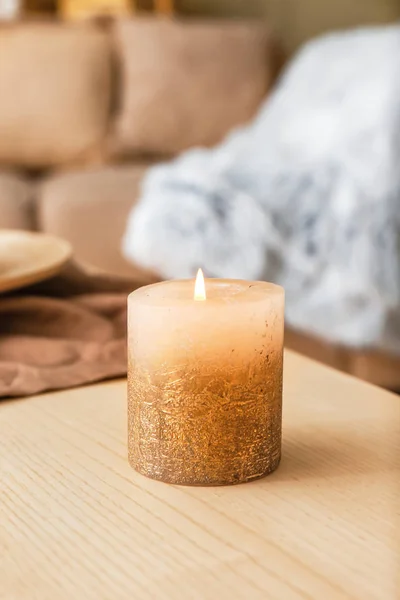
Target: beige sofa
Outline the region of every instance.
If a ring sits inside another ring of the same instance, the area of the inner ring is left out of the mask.
[[[272,86],[282,62],[281,44],[263,21],[197,21],[183,22],[152,18],[135,18],[103,26],[91,24],[74,26],[57,23],[27,23],[0,26],[0,228],[42,229],[70,240],[78,260],[108,272],[134,278],[141,268],[125,261],[120,252],[120,243],[129,210],[138,198],[141,180],[149,164],[171,157],[192,145],[215,145],[231,128],[250,120]],[[373,355],[355,353],[343,348],[336,348],[289,331],[289,345],[345,370],[390,387],[400,387],[397,358],[377,356]]]
[[[191,146],[216,144],[231,129],[246,122],[253,116],[272,85],[277,71],[277,45],[267,25],[257,22],[182,22],[155,18],[138,18],[114,23],[105,29],[94,25],[64,25],[57,23],[34,23],[2,26],[0,33],[0,227],[35,228],[65,237],[71,242],[79,259],[111,272],[131,276],[137,270],[125,261],[120,252],[120,242],[128,212],[137,198],[141,179],[148,165],[157,161],[166,160]]]

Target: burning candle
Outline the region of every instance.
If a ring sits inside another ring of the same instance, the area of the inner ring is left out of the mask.
[[[281,449],[282,381],[284,309],[284,290],[271,283],[236,280],[206,279],[205,283],[200,270],[196,280],[169,281],[140,288],[130,295],[128,301],[128,448],[130,465],[143,475],[169,483],[192,485],[219,485],[240,483],[261,477],[273,471],[279,465]]]

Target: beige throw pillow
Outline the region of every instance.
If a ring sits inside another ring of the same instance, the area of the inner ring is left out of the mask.
[[[7,164],[38,168],[74,162],[86,162],[97,152],[106,132],[110,99],[111,63],[109,41],[105,34],[90,27],[76,27],[54,24],[21,24],[0,28],[0,164]]]
[[[114,152],[121,154],[174,154],[195,145],[211,145],[217,143],[232,128],[248,121],[255,113],[271,84],[275,71],[275,45],[267,27],[263,24],[247,22],[183,22],[152,18],[117,22],[115,29],[115,35],[122,63],[122,88],[121,109],[116,122],[114,142]]]

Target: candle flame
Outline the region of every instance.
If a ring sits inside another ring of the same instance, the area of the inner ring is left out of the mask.
[[[197,274],[195,283],[194,296],[194,300],[199,301],[205,301],[206,299],[206,295],[204,278],[203,273],[201,268],[199,268]]]

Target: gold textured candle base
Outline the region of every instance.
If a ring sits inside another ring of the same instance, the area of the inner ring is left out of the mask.
[[[282,351],[276,351],[270,356],[261,355],[249,365],[218,368],[214,363],[180,368],[147,370],[131,359],[128,371],[128,439],[129,461],[132,467],[145,476],[172,484],[209,486],[236,484],[263,477],[277,468],[281,454],[282,388]]]

